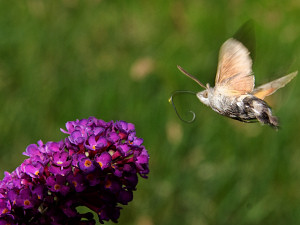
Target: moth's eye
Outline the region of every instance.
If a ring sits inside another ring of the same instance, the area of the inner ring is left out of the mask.
[[[208,94],[206,90],[203,94],[203,97],[206,98],[208,97]]]

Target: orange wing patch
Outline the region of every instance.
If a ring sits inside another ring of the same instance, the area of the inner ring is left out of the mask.
[[[268,83],[255,88],[251,94],[261,99],[264,99],[265,97],[270,95],[277,91],[278,89],[283,87],[288,83],[297,75],[298,71],[296,71],[294,72],[289,74],[285,76],[275,80]]]
[[[254,96],[263,100],[265,97],[270,95],[276,91],[274,88],[269,88],[271,89],[262,90],[255,93]]]

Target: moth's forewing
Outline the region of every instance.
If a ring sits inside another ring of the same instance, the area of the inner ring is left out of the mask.
[[[296,71],[294,72],[289,74],[285,76],[275,80],[268,83],[255,88],[251,94],[261,99],[264,99],[265,97],[270,95],[277,91],[278,89],[283,87],[288,83],[297,75],[298,71]]]
[[[221,86],[225,88],[230,92],[240,95],[252,92],[254,85],[254,77],[252,74],[252,61],[249,55],[249,51],[247,49],[243,44],[236,40],[231,38],[226,41],[222,46],[220,50],[219,57],[219,62],[216,77],[215,83],[216,87]]]

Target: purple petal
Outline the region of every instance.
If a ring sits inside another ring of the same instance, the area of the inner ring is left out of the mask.
[[[131,123],[128,123],[128,130],[131,131],[135,130],[135,125]]]
[[[94,135],[97,136],[102,135],[104,133],[105,129],[102,127],[95,127],[93,130]]]
[[[118,134],[115,132],[110,132],[112,133],[108,133],[107,136],[107,140],[113,143],[117,142],[120,138]]]
[[[64,146],[64,142],[62,141],[58,142],[47,142],[46,145],[46,152],[49,153],[55,152],[59,152],[63,151]]]
[[[85,180],[83,175],[81,174],[77,174],[76,176],[71,173],[67,177],[68,182],[75,188],[76,192],[81,192],[86,189]]]
[[[107,152],[104,152],[99,155],[96,155],[95,157],[95,161],[100,165],[101,169],[104,169],[110,167],[110,166],[112,159],[111,155]]]
[[[38,163],[30,164],[25,164],[24,168],[23,166],[23,171],[30,176],[35,178],[39,176],[42,172],[43,174],[44,169],[43,165],[41,163],[37,162]]]
[[[126,156],[127,154],[128,156],[128,150],[129,152],[130,148],[127,144],[121,144],[123,145],[119,145],[117,149],[118,149],[118,150],[121,154]]]
[[[24,153],[23,151],[23,155],[27,156],[31,156],[41,154],[41,152],[39,150],[38,146],[35,144],[30,144],[26,149],[26,150]]]
[[[134,138],[133,143],[132,141],[132,145],[138,146],[142,145],[143,141],[143,139],[141,138]]]
[[[91,160],[87,157],[83,158],[79,161],[79,168],[83,171],[88,173],[93,171],[95,168],[95,167],[92,160]]]
[[[54,153],[53,156],[53,161],[52,161],[55,165],[64,167],[68,167],[71,163],[71,160],[69,158],[69,154],[66,152],[60,152],[58,153]]]
[[[71,166],[65,167],[61,167],[53,165],[52,164],[49,168],[49,172],[53,174],[54,175],[60,175],[65,176],[71,172],[72,171],[72,167]]]
[[[133,200],[133,195],[132,191],[129,191],[121,190],[118,197],[118,200],[121,204],[125,205],[129,204],[127,203]]]
[[[69,137],[70,142],[76,145],[78,144],[82,144],[85,140],[85,137],[83,137],[82,132],[78,130],[74,130],[76,131],[73,131]]]

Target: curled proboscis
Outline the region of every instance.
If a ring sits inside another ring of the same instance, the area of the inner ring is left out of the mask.
[[[195,113],[192,111],[188,111],[193,114],[191,115],[193,116],[191,120],[186,120],[181,117],[178,112],[177,109],[173,100],[174,96],[181,93],[190,94],[196,95],[196,93],[191,91],[183,90],[176,90],[178,91],[174,91],[169,99],[169,101],[172,105],[179,119],[183,121],[183,122],[190,123],[194,122],[194,121],[196,117]]]

